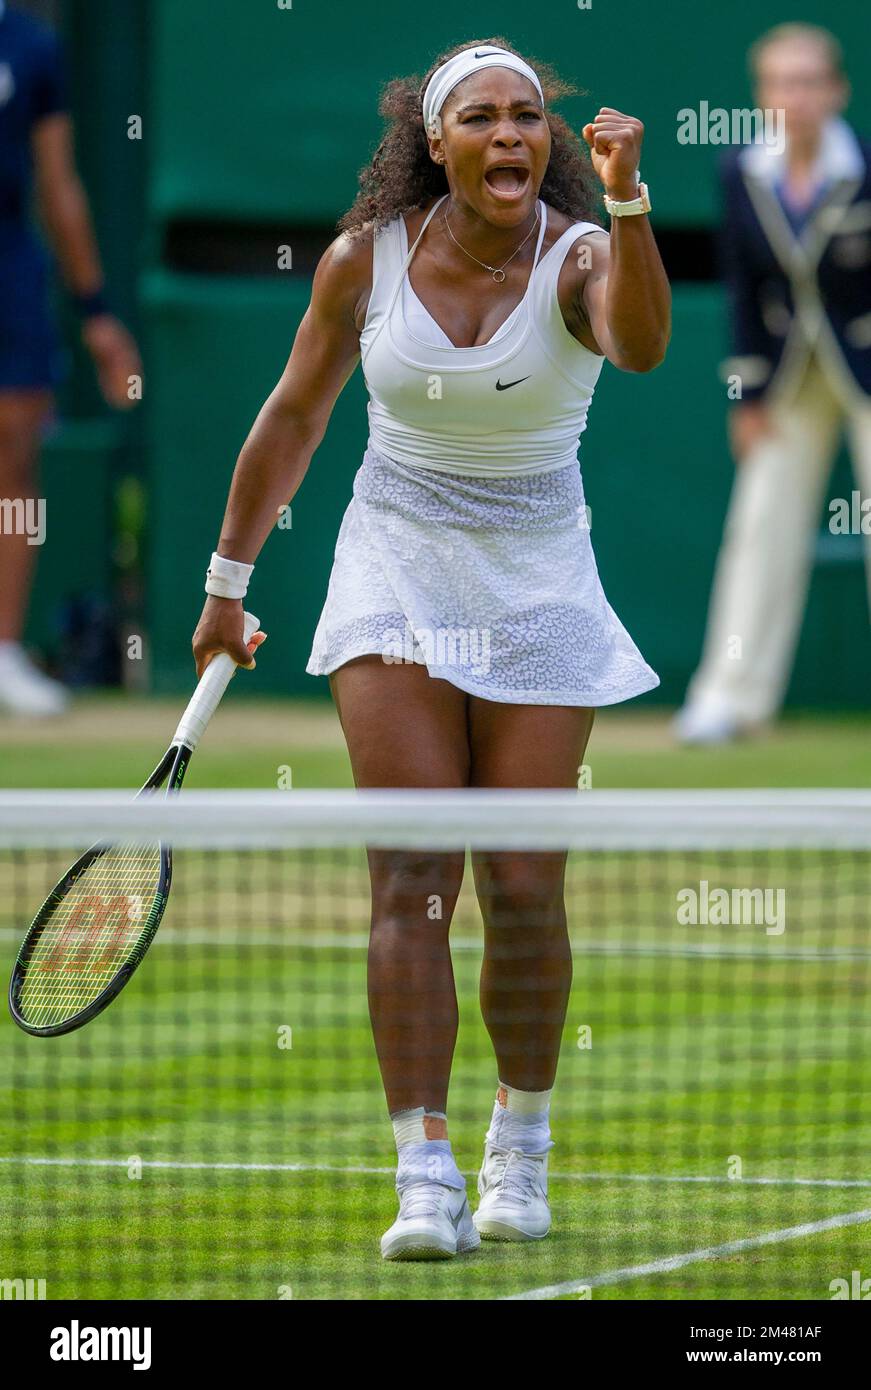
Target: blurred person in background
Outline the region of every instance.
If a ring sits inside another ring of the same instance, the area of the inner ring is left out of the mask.
[[[66,285],[82,318],[82,340],[93,360],[103,396],[114,408],[130,407],[129,378],[142,372],[137,347],[124,326],[108,311],[103,292],[103,276],[87,199],[76,170],[62,59],[58,41],[48,29],[0,0],[0,505],[0,610],[0,710],[39,717],[62,713],[67,699],[64,687],[40,673],[23,650],[21,639],[36,549],[21,518],[33,517],[37,502],[37,465],[41,438],[54,408],[53,392],[62,375],[61,348],[47,302],[47,257],[31,223],[31,192],[35,191],[40,216]]]
[[[717,743],[762,725],[778,713],[788,681],[803,616],[823,495],[842,431],[846,427],[860,493],[871,498],[871,145],[859,138],[841,116],[850,96],[839,42],[823,28],[787,23],[764,34],[749,51],[757,107],[785,112],[785,151],[759,143],[728,153],[721,170],[723,198],[722,257],[728,296],[733,353],[723,374],[741,381],[741,398],[730,408],[730,441],[738,468],[715,576],[702,661],[675,722],[677,736],[686,742]],[[871,544],[866,554],[871,591]]]

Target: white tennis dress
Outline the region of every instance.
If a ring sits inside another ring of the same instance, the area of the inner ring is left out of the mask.
[[[547,221],[547,206],[539,201],[540,226],[532,271],[523,300],[485,345],[455,348],[408,283],[407,266],[442,198],[431,209],[411,250],[402,216],[375,234],[372,289],[361,339],[362,366],[369,395],[369,441],[341,527],[326,599],[306,671],[326,675],[358,655],[378,654],[388,663],[414,660],[466,692],[498,702],[590,706],[608,705],[636,696],[659,683],[604,597],[593,554],[577,454],[588,408],[603,362],[568,333],[557,298],[557,280],[566,255],[579,238],[600,228],[576,222],[541,256]]]

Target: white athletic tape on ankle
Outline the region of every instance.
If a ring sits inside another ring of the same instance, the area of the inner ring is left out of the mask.
[[[424,1125],[424,1106],[409,1110],[397,1112],[391,1116],[395,1140],[398,1151],[404,1145],[412,1143],[416,1144],[426,1142],[426,1135]]]
[[[512,1087],[500,1081],[498,1085],[497,1100],[506,1110],[516,1114],[527,1115],[546,1113],[551,1100],[552,1090],[538,1091],[523,1091]],[[503,1102],[501,1095],[502,1091],[506,1095]]]

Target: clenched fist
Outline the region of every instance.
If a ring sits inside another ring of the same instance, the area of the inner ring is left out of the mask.
[[[582,136],[590,148],[592,164],[608,195],[616,201],[630,201],[638,196],[638,173],[644,129],[642,122],[609,107],[602,107],[594,120],[583,128]]]

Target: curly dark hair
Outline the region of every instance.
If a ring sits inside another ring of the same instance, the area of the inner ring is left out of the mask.
[[[385,84],[379,106],[380,113],[389,124],[369,164],[359,172],[360,190],[354,202],[338,223],[339,230],[354,236],[371,223],[377,230],[403,213],[420,208],[449,189],[445,169],[431,160],[422,114],[422,95],[434,71],[451,57],[469,47],[495,46],[525,58],[501,36],[462,43],[439,55],[423,78],[416,76],[394,79]],[[548,110],[544,112],[553,139],[550,159],[539,193],[545,203],[576,221],[599,221],[597,186],[585,143],[575,134],[565,120]],[[555,101],[579,91],[564,81],[549,65],[527,59],[539,75],[546,107]]]

